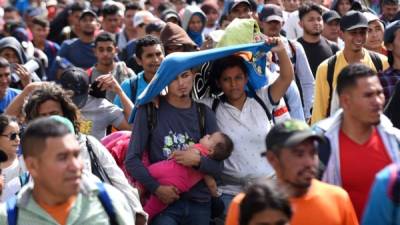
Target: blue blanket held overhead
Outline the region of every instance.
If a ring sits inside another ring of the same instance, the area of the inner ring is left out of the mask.
[[[133,122],[136,109],[141,105],[151,102],[152,99],[161,93],[163,89],[171,83],[181,73],[204,63],[228,56],[238,52],[252,52],[252,58],[251,62],[244,60],[245,63],[248,70],[249,78],[249,84],[252,89],[256,90],[267,84],[267,76],[265,75],[266,61],[266,54],[272,47],[262,42],[257,43],[246,44],[224,47],[201,51],[193,52],[185,52],[173,53],[167,56],[163,61],[153,79],[145,89],[138,97],[135,103],[135,106],[130,117],[129,122]]]

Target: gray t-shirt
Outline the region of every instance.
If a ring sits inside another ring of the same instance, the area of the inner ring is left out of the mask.
[[[81,133],[89,134],[95,137],[100,140],[102,138],[106,135],[106,130],[109,125],[114,125],[112,126],[117,127],[123,122],[124,118],[123,110],[113,104],[107,100],[103,98],[96,98],[89,95],[88,99],[84,107],[80,109],[82,115],[80,129]]]
[[[136,74],[129,68],[128,68],[124,62],[116,62],[116,66],[111,73],[121,86],[122,82]],[[90,75],[90,83],[92,83],[100,76],[105,74],[100,73],[95,67],[94,67],[90,68],[92,69],[89,75]],[[116,93],[112,91],[106,91],[106,99],[107,99],[111,102],[113,102],[116,95]]]
[[[131,142],[127,154],[125,164],[128,171],[133,177],[141,183],[149,190],[153,192],[158,188],[159,184],[149,173],[141,161],[143,153],[148,150],[150,164],[167,159],[169,154],[176,150],[182,150],[186,147],[191,144],[197,143],[201,137],[200,131],[199,118],[196,105],[194,103],[189,109],[178,109],[171,105],[163,98],[161,98],[159,109],[155,110],[156,116],[156,124],[151,133],[150,148],[146,151],[149,135],[146,107],[139,107],[133,125],[133,130]],[[220,174],[223,167],[223,163],[210,159],[206,157],[202,157],[198,170],[203,173],[216,176]],[[203,201],[210,198],[210,194],[203,181],[201,181],[191,189],[185,196],[191,199],[195,199]],[[205,106],[205,133],[210,134],[218,130],[215,115],[210,108]]]

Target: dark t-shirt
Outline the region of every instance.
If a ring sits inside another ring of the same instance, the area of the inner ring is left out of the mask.
[[[301,43],[304,49],[310,66],[314,77],[316,76],[316,72],[318,67],[323,61],[336,53],[339,49],[339,47],[334,43],[329,41],[323,37],[321,35],[321,38],[319,42],[315,43],[309,43],[305,41],[304,41],[302,37],[298,39],[298,42]]]
[[[74,39],[72,40],[68,40],[63,43],[58,53],[59,56],[65,58],[69,61],[75,66],[80,68],[87,69],[93,66],[97,61],[97,60],[94,54],[94,42],[90,43],[85,43],[83,42],[79,39]]]
[[[199,118],[196,105],[194,103],[189,109],[178,109],[168,103],[164,98],[160,98],[160,104],[159,109],[155,110],[156,116],[156,124],[151,134],[150,147],[148,150],[150,164],[167,159],[170,154],[175,150],[182,150],[191,144],[197,143],[201,137],[200,126],[198,120]],[[151,177],[148,171],[143,164],[141,160],[144,152],[147,147],[149,134],[146,107],[140,107],[136,113],[135,119],[133,125],[132,139],[126,157],[125,165],[129,173],[137,180],[144,185],[147,189],[153,193],[158,188],[159,184],[155,179]],[[220,174],[223,167],[223,163],[202,156],[199,168],[197,168],[200,172],[216,176]],[[208,190],[205,185],[204,181],[201,181],[191,189],[185,196],[191,199],[196,199],[202,201],[210,199],[210,195]],[[218,130],[214,112],[205,106],[205,133],[210,134]]]

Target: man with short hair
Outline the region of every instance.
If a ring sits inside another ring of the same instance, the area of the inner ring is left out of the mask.
[[[336,87],[336,82],[339,72],[346,66],[353,63],[362,63],[379,72],[387,68],[388,67],[387,58],[380,54],[374,52],[370,52],[364,48],[366,42],[367,36],[368,22],[366,17],[360,11],[348,11],[341,19],[340,24],[343,40],[345,44],[344,49],[338,52],[333,56],[327,59],[321,63],[317,70],[314,97],[314,102],[311,123],[315,123],[327,117],[339,107],[332,99],[333,99]]]
[[[84,10],[81,14],[79,18],[79,25],[81,30],[82,31],[78,34],[79,38],[66,41],[62,44],[60,50],[58,54],[61,57],[66,59],[70,62],[75,66],[85,69],[89,68],[96,63],[96,58],[94,54],[93,48],[93,44],[95,37],[95,33],[98,27],[97,15],[93,11],[89,10]]]
[[[91,85],[100,77],[109,76],[116,80],[118,84],[120,84],[127,79],[131,77],[136,74],[129,68],[128,68],[124,62],[116,62],[115,59],[118,50],[116,44],[115,40],[112,34],[105,32],[98,34],[94,42],[94,49],[95,55],[97,59],[97,63],[92,67],[87,70],[89,77],[89,81]],[[116,94],[112,91],[107,91],[105,96],[110,102],[114,101]]]
[[[314,78],[318,67],[321,62],[333,55],[339,50],[338,46],[334,43],[329,41],[323,37],[321,35],[323,29],[322,12],[322,8],[318,5],[312,2],[301,5],[298,10],[300,20],[299,24],[303,29],[303,36],[297,40],[301,43],[305,51]]]
[[[381,3],[381,14],[380,18],[386,25],[391,22],[392,22],[395,16],[399,9],[399,1],[397,0],[382,0]]]
[[[266,144],[267,150],[264,154],[276,172],[277,185],[289,195],[292,208],[295,209],[290,224],[295,225],[359,225],[351,202],[347,193],[339,187],[321,182],[316,179],[318,169],[318,153],[317,146],[323,141],[322,137],[315,132],[304,122],[293,120],[288,120],[282,123],[277,124],[271,129],[266,138]],[[238,225],[239,205],[244,197],[243,192],[235,197],[230,206],[227,217],[227,225]]]
[[[9,87],[11,80],[11,71],[9,62],[4,58],[0,56],[0,114],[4,113],[4,112],[7,107],[13,100],[21,91],[17,89],[11,88]]]
[[[20,22],[22,20],[21,16],[16,8],[12,6],[8,6],[4,8],[4,13],[3,18],[4,22],[14,21],[15,22]]]
[[[113,4],[107,4],[102,10],[103,19],[101,25],[101,26],[103,30],[112,34],[115,35],[119,32],[120,28],[121,21],[120,20],[120,14],[122,14],[121,10],[117,5]]]
[[[148,85],[156,73],[161,63],[164,58],[164,50],[160,40],[154,36],[149,35],[137,40],[136,51],[136,60],[139,65],[143,67],[143,71],[137,74],[137,76],[133,76],[129,79],[124,81],[121,85],[123,90],[130,100],[134,103],[136,99]],[[120,98],[117,95],[113,103],[121,107]]]
[[[91,177],[82,174],[83,164],[80,155],[80,146],[74,135],[65,124],[50,118],[41,118],[29,124],[24,133],[24,137],[21,142],[25,164],[34,182],[28,183],[17,195],[14,203],[3,204],[0,210],[0,224],[12,224],[12,221],[19,224],[62,224],[107,224],[111,223],[126,224],[134,224],[134,218],[125,197],[118,191],[109,185],[95,182]]]
[[[42,50],[46,55],[48,60],[48,64],[49,66],[46,70],[46,74],[50,74],[50,68],[49,68],[53,63],[57,55],[60,48],[60,46],[56,43],[46,39],[49,34],[50,30],[50,26],[48,21],[44,19],[39,17],[35,17],[32,21],[31,31],[33,36],[33,38],[32,42],[35,48]]]
[[[394,127],[387,117],[382,114],[384,102],[383,90],[376,72],[367,65],[359,63],[355,63],[345,67],[338,76],[336,89],[339,96],[339,100],[342,110],[337,111],[333,116],[316,124],[316,129],[324,132],[329,141],[329,146],[320,151],[321,158],[327,169],[323,173],[323,181],[336,185],[341,186],[348,192],[356,211],[358,218],[361,219],[370,189],[376,173],[391,163],[400,163],[400,151],[399,144],[400,131]]]
[[[266,4],[263,8],[259,14],[260,25],[262,29],[264,34],[269,37],[278,37],[280,36],[285,46],[286,51],[291,59],[294,68],[295,76],[294,82],[296,82],[300,95],[303,110],[304,117],[307,121],[311,116],[311,109],[313,100],[314,78],[308,62],[307,57],[301,44],[296,41],[292,41],[285,38],[281,36],[281,32],[284,21],[283,20],[283,14],[282,10],[279,6],[272,4]],[[274,64],[278,65],[279,58],[275,55],[272,56],[272,61]]]
[[[342,39],[340,37],[340,22],[341,18],[339,14],[334,10],[330,10],[330,11],[325,12],[322,14],[323,22],[323,27],[322,36],[331,41],[337,44],[340,49],[344,48],[344,43]]]
[[[136,12],[142,10],[141,6],[137,3],[130,3],[125,6],[124,21],[124,27],[118,34],[118,39],[116,39],[119,51],[120,50],[121,50],[126,46],[128,42],[137,38],[137,32],[134,26],[133,25],[133,19]]]

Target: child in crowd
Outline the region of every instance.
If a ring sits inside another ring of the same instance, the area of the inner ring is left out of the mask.
[[[180,193],[186,192],[189,190],[203,178],[211,193],[215,197],[218,195],[217,190],[217,186],[214,178],[208,175],[204,175],[194,168],[186,167],[178,163],[174,159],[174,153],[172,153],[169,160],[160,161],[149,166],[148,169],[152,177],[153,177],[162,185],[173,185],[178,189]],[[200,155],[208,157],[215,160],[221,161],[229,157],[233,149],[233,142],[227,135],[221,132],[216,132],[210,135],[206,135],[200,139],[199,143],[192,146],[187,150],[196,150]],[[145,211],[149,214],[149,219],[151,219],[167,207],[153,194],[144,206]]]

